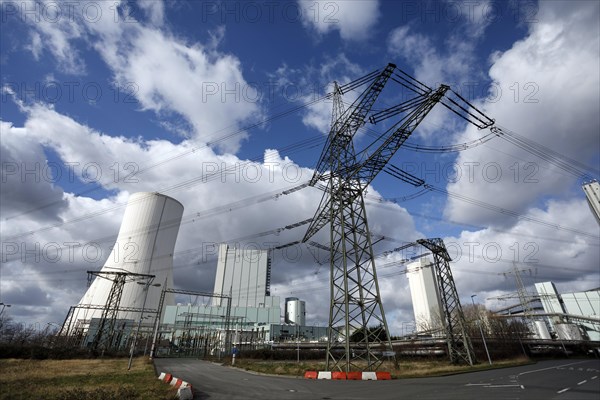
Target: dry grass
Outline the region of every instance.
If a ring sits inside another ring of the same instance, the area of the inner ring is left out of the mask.
[[[416,361],[400,362],[400,369],[390,368],[392,375],[397,378],[411,378],[431,376],[440,376],[452,374],[476,371],[525,365],[533,363],[530,359],[521,356],[515,358],[503,360],[495,360],[491,366],[488,363],[483,361],[478,364],[473,366],[463,365],[454,365],[450,364],[446,361]]]
[[[379,370],[391,372],[392,378],[410,378],[432,376],[437,376],[482,370],[522,365],[532,363],[528,358],[520,357],[511,359],[494,361],[492,366],[486,363],[481,363],[474,366],[460,365],[453,365],[444,360],[438,361],[406,361],[400,360],[398,370],[391,364],[384,364]],[[238,359],[235,366],[250,371],[268,374],[296,376],[303,376],[305,371],[310,370],[317,371],[321,371],[325,370],[325,362],[311,361],[297,363],[286,361],[268,361],[244,359]]]
[[[173,389],[156,379],[152,364],[145,358],[134,359],[131,371],[127,371],[128,359],[60,360],[32,360],[10,359],[0,360],[0,399],[59,399],[72,400],[87,399],[174,399],[175,393]]]

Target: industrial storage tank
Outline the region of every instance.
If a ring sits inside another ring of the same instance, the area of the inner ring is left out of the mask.
[[[290,324],[304,326],[306,325],[305,316],[306,313],[305,308],[305,302],[295,297],[289,297],[285,299],[285,323]]]
[[[159,304],[161,291],[164,287],[173,288],[173,255],[184,207],[177,200],[159,193],[141,192],[130,195],[117,239],[112,251],[100,272],[128,272],[138,274],[155,275],[153,285],[160,284],[160,287],[150,286],[146,292],[146,285],[128,281],[124,286],[119,307],[144,308],[148,310],[156,310]],[[103,310],[86,308],[86,306],[105,306],[113,281],[97,276],[80,302],[75,319],[86,319],[99,318]],[[119,312],[117,318],[139,320],[140,312]],[[174,304],[172,295],[165,297],[165,305]]]

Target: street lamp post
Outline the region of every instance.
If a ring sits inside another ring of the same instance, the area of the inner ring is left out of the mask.
[[[478,313],[478,318],[477,318],[481,336],[487,356],[490,365],[492,365],[492,361],[489,353],[486,341],[484,335],[480,318]],[[476,312],[478,312],[473,298],[477,296],[475,295],[471,295],[471,299]]]
[[[146,337],[146,339],[145,344],[143,356],[145,356],[147,352],[148,348],[149,341],[151,334],[148,334],[147,332]],[[152,317],[148,316],[144,318],[147,319],[151,318]],[[153,332],[153,328],[152,331],[151,333]]]
[[[144,299],[141,312],[133,342],[130,351],[130,355],[127,369],[130,370],[131,368],[134,351],[137,344],[137,341],[142,321],[149,289],[150,286],[159,287],[162,285],[158,284],[151,285],[151,284],[153,278],[143,283],[141,282],[137,282],[138,284],[145,285],[144,289],[145,293]]]
[[[238,323],[236,323],[234,339],[233,347],[232,352],[232,366],[234,366],[237,353],[238,353],[237,342],[238,344],[238,338],[242,335],[238,336]],[[240,342],[240,346],[241,348],[241,344]]]
[[[299,345],[300,341],[299,336],[299,326],[296,322],[296,330],[297,348],[297,363],[299,363],[300,359],[300,349]]]

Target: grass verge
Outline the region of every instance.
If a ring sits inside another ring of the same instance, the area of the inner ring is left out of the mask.
[[[119,359],[84,359],[62,360],[42,360],[0,359],[0,399],[42,399],[57,400],[156,399],[174,399],[176,392],[171,387],[156,379],[152,363],[146,358],[135,358],[131,370],[127,372],[128,358]]]
[[[380,370],[385,371],[389,371],[394,379],[439,376],[476,371],[525,365],[533,363],[530,359],[523,357],[518,357],[510,359],[494,361],[493,366],[486,363],[481,363],[474,366],[462,365],[454,365],[450,364],[446,361],[439,361],[435,360],[429,361],[399,361],[399,368],[395,368],[391,363],[389,364],[384,363]],[[295,376],[303,376],[305,371],[309,370],[318,371],[325,371],[325,362],[313,361],[300,362],[300,363],[285,361],[268,361],[244,359],[238,359],[235,366],[250,371],[268,374]]]

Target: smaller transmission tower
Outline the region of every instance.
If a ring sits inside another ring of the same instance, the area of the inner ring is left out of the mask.
[[[432,239],[421,239],[416,242],[432,252],[434,259],[434,271],[436,284],[441,300],[443,321],[450,360],[453,363],[465,362],[471,365],[477,363],[470,338],[466,330],[466,323],[449,263],[451,259],[441,238],[434,238]]]
[[[518,297],[525,323],[531,333],[536,333],[537,329],[535,325],[534,314],[535,314],[531,306],[532,299],[537,297],[529,294],[523,282],[521,275],[523,272],[527,272],[531,274],[531,269],[518,269],[516,263],[513,263],[513,269],[502,274],[506,277],[509,275],[514,275],[517,292],[517,297]]]
[[[109,292],[105,306],[102,311],[97,331],[91,346],[91,350],[95,350],[99,349],[103,351],[112,348],[114,344],[115,334],[115,327],[124,286],[127,281],[137,281],[141,279],[147,280],[151,283],[155,275],[140,274],[125,272],[88,271],[88,278],[91,282],[92,277],[96,276],[102,278],[112,281],[113,283]]]

